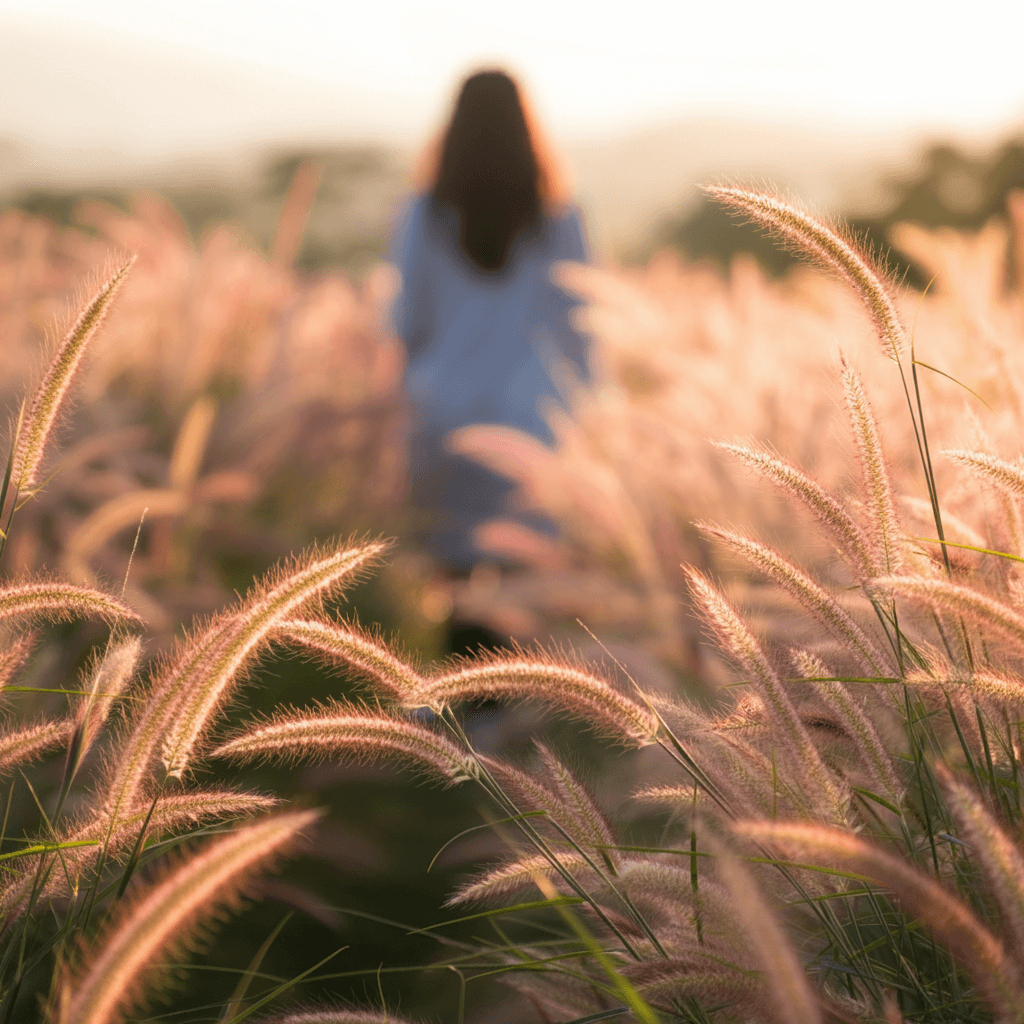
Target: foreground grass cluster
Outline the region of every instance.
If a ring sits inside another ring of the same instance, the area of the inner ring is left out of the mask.
[[[271,794],[200,784],[210,765],[349,758],[400,762],[445,785],[478,787],[507,855],[462,884],[449,899],[455,916],[479,921],[479,941],[445,945],[446,963],[463,982],[499,973],[520,992],[515,1019],[578,1024],[608,1019],[645,1021],[1024,1021],[1024,868],[1021,779],[1024,625],[1020,577],[1024,468],[988,449],[980,427],[973,445],[933,452],[914,351],[894,288],[871,259],[830,226],[767,194],[717,188],[712,193],[837,274],[867,309],[887,367],[903,393],[931,522],[927,537],[908,531],[868,389],[853,362],[843,358],[836,373],[858,473],[849,487],[811,474],[760,442],[727,442],[717,451],[774,488],[820,534],[837,564],[824,574],[759,539],[703,518],[693,526],[701,544],[746,565],[747,579],[779,596],[772,615],[750,623],[726,587],[692,564],[681,568],[686,600],[735,671],[728,683],[700,706],[630,682],[620,666],[595,667],[563,652],[524,648],[438,664],[417,663],[376,634],[330,613],[331,600],[382,559],[385,544],[358,540],[311,549],[254,583],[245,597],[194,627],[143,673],[139,616],[121,594],[52,578],[25,577],[0,586],[1,680],[13,692],[47,619],[98,618],[111,629],[60,716],[8,724],[0,740],[0,770],[31,789],[31,761],[49,751],[62,753],[64,766],[52,803],[39,802],[37,835],[4,836],[0,881],[2,1013],[8,1021],[41,997],[46,1018],[66,1023],[135,1020],[192,938],[244,895],[254,876],[315,832],[317,810],[283,808]],[[635,799],[669,814],[656,841],[635,842],[560,753],[539,740],[519,762],[477,751],[464,708],[490,700],[541,705],[617,747],[637,750]],[[16,424],[0,504],[5,539],[18,527],[17,510],[40,489],[52,435],[83,355],[132,267],[126,262],[85,305]],[[364,699],[288,708],[248,721],[232,709],[249,673],[272,646],[292,648],[352,673]],[[195,1012],[194,1020],[269,1020],[284,1024],[400,1024],[402,1017],[384,1008],[285,1005],[294,982],[268,986],[255,965],[227,1005]],[[933,466],[940,457],[968,474],[971,495],[985,494],[986,519],[951,516]],[[241,822],[187,844],[174,860],[166,848],[215,822]]]

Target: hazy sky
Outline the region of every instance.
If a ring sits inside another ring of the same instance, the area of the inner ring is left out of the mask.
[[[698,3],[684,0],[621,0],[615,2],[411,0],[0,0],[0,133],[84,147],[137,146],[141,151],[317,134],[422,138],[447,110],[454,84],[473,64],[501,63],[520,73],[552,128],[563,137],[595,137],[693,115],[727,113],[762,120],[806,121],[887,129],[921,125],[982,132],[1024,119],[1024,78],[1021,69],[1024,14],[1007,15],[1010,4],[985,2],[928,4],[884,0]]]

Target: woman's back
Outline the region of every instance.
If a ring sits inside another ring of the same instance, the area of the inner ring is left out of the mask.
[[[397,232],[395,258],[404,284],[394,310],[396,328],[408,348],[406,384],[419,418],[416,428],[437,436],[472,423],[500,423],[520,428],[546,441],[551,437],[537,406],[546,398],[557,398],[550,371],[566,360],[579,376],[585,373],[583,344],[568,320],[573,303],[550,279],[551,266],[559,260],[586,261],[588,254],[579,213],[570,208],[559,216],[545,216],[535,233],[516,242],[505,267],[499,272],[484,272],[467,261],[456,245],[450,218],[435,210],[429,195],[412,201]]]
[[[477,422],[515,427],[549,443],[552,439],[541,408],[560,399],[554,381],[563,366],[585,377],[584,342],[569,323],[573,303],[550,279],[554,263],[589,259],[580,213],[562,200],[550,157],[538,147],[536,127],[531,128],[516,85],[502,72],[480,72],[466,80],[440,150],[432,153],[429,189],[410,202],[399,219],[390,255],[400,272],[403,286],[394,306],[395,327],[409,352],[405,380],[413,411],[410,459],[411,502],[423,525],[426,542],[451,569],[463,572],[484,556],[471,541],[475,526],[504,512],[512,487],[503,479],[446,449],[445,438],[454,430]]]

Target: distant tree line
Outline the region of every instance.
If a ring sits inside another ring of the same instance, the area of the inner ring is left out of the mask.
[[[1024,136],[1009,140],[988,156],[975,157],[949,144],[935,144],[926,151],[922,169],[912,175],[893,177],[886,183],[893,199],[881,214],[870,217],[849,217],[848,226],[876,250],[886,251],[889,247],[888,233],[892,225],[906,220],[930,227],[948,226],[964,230],[978,229],[992,216],[1005,215],[1006,195],[1014,188],[1024,188]],[[751,253],[773,276],[783,274],[796,259],[751,225],[738,224],[721,206],[701,198],[697,208],[683,216],[665,221],[654,234],[648,252],[665,245],[673,246],[690,259],[712,259],[726,266],[738,252]],[[898,274],[907,273],[907,281],[921,287],[924,283],[916,269],[893,251],[889,260]]]
[[[382,148],[366,146],[344,146],[283,151],[266,156],[251,177],[238,179],[210,177],[188,180],[168,176],[168,180],[106,187],[26,187],[0,197],[0,205],[16,207],[67,225],[75,224],[75,210],[82,199],[100,199],[127,210],[132,193],[149,186],[173,204],[196,241],[214,224],[231,223],[257,244],[270,246],[286,193],[301,162],[314,159],[323,170],[297,263],[302,270],[317,271],[333,265],[355,272],[382,258],[389,220],[404,186],[398,156]]]

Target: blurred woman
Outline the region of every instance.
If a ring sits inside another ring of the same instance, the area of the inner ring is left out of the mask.
[[[580,212],[571,204],[548,147],[544,146],[514,81],[502,71],[482,71],[464,81],[452,118],[439,143],[426,150],[420,170],[421,193],[412,199],[400,217],[390,253],[403,282],[393,310],[396,330],[409,353],[405,381],[414,415],[410,457],[411,503],[425,528],[422,535],[449,573],[461,576],[485,555],[473,543],[473,529],[488,519],[507,513],[513,485],[478,465],[448,451],[444,438],[459,427],[482,422],[516,427],[550,444],[552,437],[542,414],[543,405],[560,399],[554,382],[567,368],[580,378],[586,375],[584,342],[568,322],[573,303],[551,280],[552,265],[560,260],[587,261],[589,253]]]

